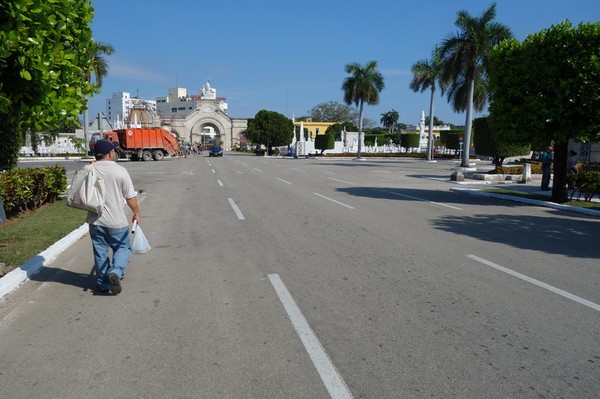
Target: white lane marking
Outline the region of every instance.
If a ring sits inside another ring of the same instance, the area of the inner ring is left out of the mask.
[[[239,220],[245,220],[245,218],[244,216],[238,207],[235,202],[232,198],[228,198],[228,200],[235,213]]]
[[[212,173],[216,173],[215,169],[212,169]]]
[[[354,183],[338,179],[332,178],[328,178],[328,179],[339,182],[347,184],[349,184],[353,185]]]
[[[263,173],[263,171],[257,168],[254,168],[254,170],[259,171],[257,172]]]
[[[222,182],[220,182],[222,181],[218,179],[217,182],[219,186],[223,187],[224,186]]]
[[[312,193],[320,197],[335,203],[346,207],[350,209],[355,209],[355,208],[351,206],[336,200],[325,196],[318,193]]]
[[[577,296],[543,282],[527,276],[484,259],[474,255],[466,255],[470,258],[493,268],[518,278],[567,298],[597,311],[600,311],[600,305]]]
[[[269,274],[268,277],[305,348],[306,349],[326,388],[332,398],[352,398],[352,395],[343,379],[329,357],[304,316],[278,274]]]
[[[239,163],[245,166],[247,166],[249,165],[240,161],[238,161]]]
[[[464,209],[460,208],[449,205],[420,198],[402,194],[400,193],[394,192],[390,192],[390,193],[395,195],[404,197],[420,201],[427,202],[438,205],[447,207],[453,209],[458,210],[462,210]]]
[[[245,172],[242,172],[236,169],[234,169],[237,174],[242,174]]]
[[[294,168],[291,169],[302,173],[307,173],[305,171],[300,169]]]
[[[289,185],[293,184],[289,182],[280,178],[276,178],[276,180],[278,180]]]

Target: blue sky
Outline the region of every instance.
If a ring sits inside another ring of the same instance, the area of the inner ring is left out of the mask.
[[[386,83],[379,104],[365,107],[365,116],[379,123],[382,114],[393,109],[399,112],[401,123],[418,123],[421,110],[429,111],[429,93],[414,93],[408,86],[412,76],[409,70],[416,61],[429,58],[433,49],[449,34],[457,30],[454,24],[458,10],[466,10],[472,15],[479,16],[492,2],[432,0],[428,1],[376,0],[306,0],[302,1],[260,0],[199,1],[195,0],[97,0],[92,2],[96,12],[92,25],[95,40],[112,44],[116,52],[108,58],[110,69],[100,92],[89,101],[91,119],[97,112],[105,111],[105,100],[115,92],[125,91],[146,99],[166,96],[170,87],[186,87],[189,94],[196,94],[209,77],[219,97],[226,97],[231,117],[251,118],[261,109],[279,112],[289,117],[306,115],[317,104],[330,101],[343,102],[342,84],[346,75],[344,68],[347,63],[376,60]],[[496,21],[507,25],[517,39],[522,40],[528,35],[568,19],[574,24],[600,21],[600,0],[498,0]],[[437,97],[435,115],[444,121],[462,125],[466,115],[454,113],[446,98]]]

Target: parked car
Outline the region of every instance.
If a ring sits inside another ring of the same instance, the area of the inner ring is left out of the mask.
[[[211,146],[209,150],[209,157],[215,156],[219,156],[222,157],[223,155],[223,150],[221,146],[215,145],[216,146]]]

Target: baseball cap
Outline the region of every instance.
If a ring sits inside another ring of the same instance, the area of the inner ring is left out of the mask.
[[[118,147],[118,143],[110,141],[103,139],[96,141],[94,148],[95,154],[97,156],[105,156],[111,152],[109,151],[111,151]]]

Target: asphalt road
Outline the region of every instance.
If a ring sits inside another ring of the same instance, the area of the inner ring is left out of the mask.
[[[429,163],[412,160],[317,160],[268,158],[228,153],[222,158],[194,157],[153,162],[123,162],[141,193],[142,227],[153,248],[149,254],[132,256],[120,296],[96,295],[93,290],[91,246],[87,235],[0,303],[0,396],[8,398],[431,398],[597,398],[600,391],[600,248],[598,244],[599,218],[448,191],[452,162]]]

